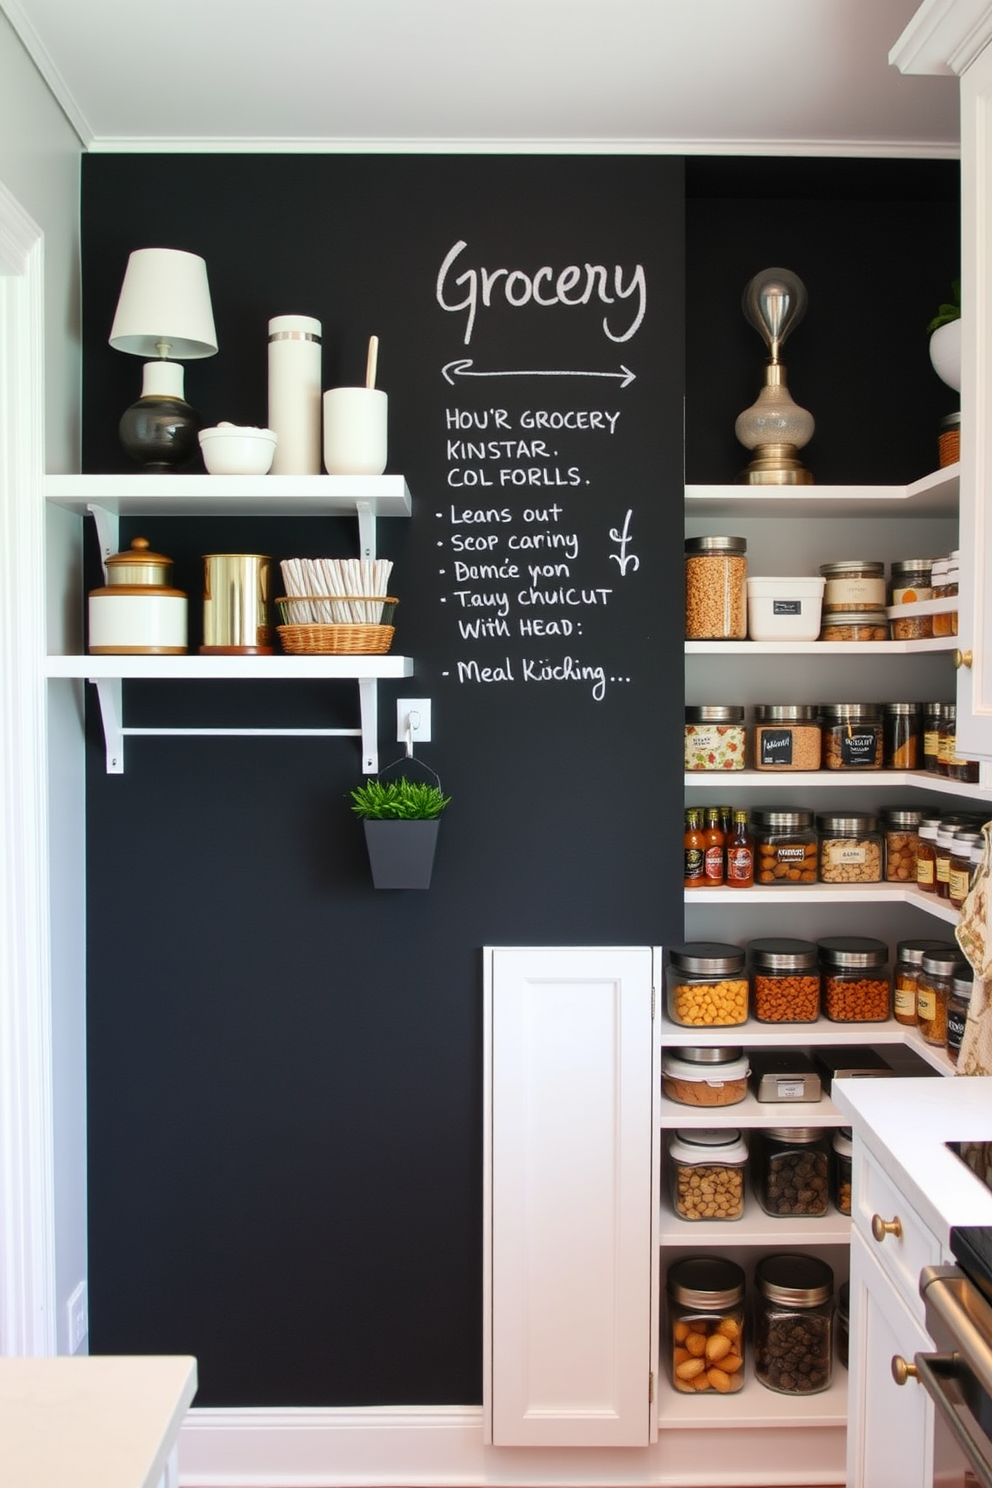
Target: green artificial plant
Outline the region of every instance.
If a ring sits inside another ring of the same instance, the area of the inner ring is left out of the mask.
[[[961,311],[960,300],[960,281],[955,279],[952,283],[952,301],[940,304],[938,313],[930,322],[927,328],[929,334],[942,326],[960,318]]]
[[[410,780],[404,776],[387,782],[372,778],[351,791],[352,809],[359,817],[368,820],[429,820],[438,818],[451,799],[443,794],[439,786]]]

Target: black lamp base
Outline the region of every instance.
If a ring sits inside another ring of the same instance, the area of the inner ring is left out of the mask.
[[[198,452],[198,432],[202,423],[194,409],[182,399],[159,395],[148,395],[141,397],[125,411],[120,420],[119,433],[122,446],[127,454],[151,473],[169,473],[190,462]]]

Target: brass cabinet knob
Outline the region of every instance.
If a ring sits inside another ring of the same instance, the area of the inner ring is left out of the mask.
[[[918,1379],[918,1371],[916,1365],[908,1361],[899,1355],[894,1355],[891,1361],[891,1371],[893,1379],[898,1386],[903,1386],[911,1379]]]
[[[973,664],[973,650],[954,650],[954,664],[957,669],[965,668],[970,669]]]
[[[902,1237],[902,1226],[898,1215],[889,1221],[884,1221],[878,1213],[872,1215],[871,1226],[872,1237],[879,1243],[883,1242],[887,1235],[891,1235],[897,1239]]]

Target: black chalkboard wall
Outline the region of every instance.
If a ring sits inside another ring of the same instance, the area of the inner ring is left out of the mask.
[[[129,739],[125,775],[107,778],[98,721],[90,707],[88,785],[90,1320],[94,1352],[190,1351],[199,1357],[201,1406],[478,1402],[481,1397],[481,946],[669,942],[681,938],[681,540],[683,320],[689,325],[687,455],[690,480],[728,481],[742,463],[732,421],[758,390],[762,350],[738,311],[743,281],[766,264],[784,260],[808,280],[812,308],[795,340],[792,385],[825,428],[808,454],[819,480],[908,480],[933,466],[936,420],[955,404],[919,354],[919,331],[957,272],[956,167],[949,162],[684,161],[675,158],[95,156],[83,160],[84,469],[124,470],[115,423],[140,386],[140,363],[105,344],[128,251],[137,246],[179,245],[207,258],[221,353],[186,368],[187,395],[207,421],[265,422],[267,318],[285,312],[312,313],[324,323],[324,386],[362,381],[368,334],[380,335],[379,383],[390,395],[390,461],[414,493],[412,520],[379,522],[379,552],[395,561],[399,650],[417,659],[414,679],[380,686],[382,762],[395,760],[395,697],[432,697],[435,740],[421,751],[452,795],[429,893],[376,893],[345,794],[360,776],[355,740]],[[354,685],[129,685],[128,723],[348,726],[358,717]],[[202,552],[252,550],[280,556],[356,553],[354,522],[197,520],[122,522],[123,544],[140,531],[176,561],[175,583],[197,596]],[[851,303],[896,341],[878,362],[884,412],[872,429],[845,418],[856,339],[844,316]],[[480,562],[518,565],[495,578],[471,571]],[[100,582],[92,536],[89,582]]]

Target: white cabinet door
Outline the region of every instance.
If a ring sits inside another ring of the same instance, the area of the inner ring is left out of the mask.
[[[494,1446],[644,1446],[652,1433],[651,1372],[656,1368],[656,1306],[652,1244],[657,1175],[657,1148],[652,1111],[652,990],[655,956],[650,948],[499,948],[486,951],[486,1290],[484,1395],[487,1428]]]

